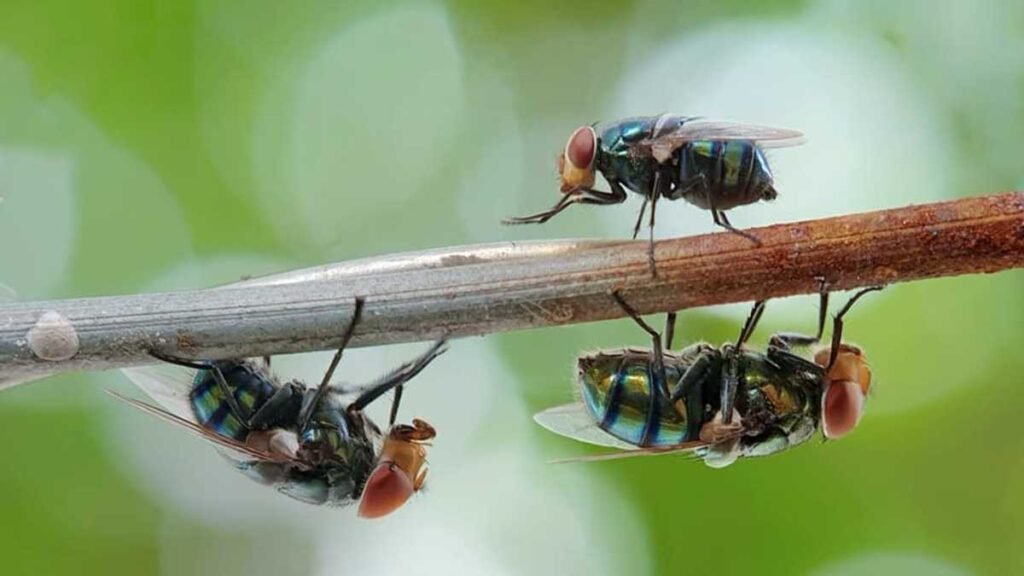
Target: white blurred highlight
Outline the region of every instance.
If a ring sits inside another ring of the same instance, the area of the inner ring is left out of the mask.
[[[141,158],[112,139],[73,100],[52,94],[43,97],[28,65],[20,59],[0,49],[0,78],[4,79],[0,97],[0,189],[0,260],[3,264],[0,273],[0,301],[15,298],[15,292],[26,300],[40,300],[67,293],[72,258],[78,258],[76,265],[104,266],[102,270],[90,269],[90,275],[114,272],[131,276],[172,254],[188,250],[190,239],[180,209],[154,170]],[[82,391],[51,386],[6,396],[7,403],[48,407],[81,406]],[[147,246],[145,250],[123,250],[125,241]],[[96,230],[107,222],[116,222],[116,232]],[[88,242],[80,242],[80,236],[88,236]]]
[[[56,289],[63,280],[69,261],[76,229],[75,212],[76,196],[74,192],[74,159],[71,155],[27,148],[0,148],[0,194],[4,199],[0,212],[0,261],[4,262],[3,269],[4,278],[16,284],[22,292],[42,297]],[[13,289],[0,285],[0,300],[13,298]]]
[[[463,109],[462,61],[442,7],[419,4],[372,15],[339,29],[323,45],[314,50],[298,79],[287,78],[289,85],[270,89],[254,135],[254,165],[260,197],[283,238],[294,245],[327,249],[344,240],[345,223],[384,220],[423,187],[443,164],[454,142]]]
[[[525,144],[519,122],[513,113],[514,105],[510,95],[512,91],[498,79],[485,73],[479,73],[484,77],[475,83],[476,99],[489,102],[488,108],[479,112],[486,116],[477,122],[489,128],[476,134],[479,142],[469,168],[462,173],[457,200],[460,220],[467,233],[467,241],[492,242],[515,235],[516,227],[500,226],[500,220],[529,209],[522,206],[535,198],[525,193],[530,173],[552,169],[552,163],[539,168],[528,164],[524,156]],[[547,182],[552,185],[555,181],[553,175]]]

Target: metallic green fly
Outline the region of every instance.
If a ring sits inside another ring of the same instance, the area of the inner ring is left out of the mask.
[[[842,340],[844,316],[861,296],[882,287],[871,287],[856,293],[834,318],[831,343],[807,357],[794,353],[794,349],[818,344],[823,334],[829,295],[823,286],[817,335],[781,333],[772,336],[765,352],[750,350],[745,347],[763,313],[765,301],[756,302],[736,341],[715,347],[701,341],[675,353],[662,347],[662,336],[647,324],[618,292],[612,294],[618,304],[652,338],[652,349],[627,348],[600,352],[578,358],[579,402],[552,408],[535,415],[535,421],[552,432],[584,442],[623,450],[617,453],[573,459],[590,460],[690,451],[713,467],[725,467],[739,458],[774,454],[807,441],[820,426],[824,438],[839,438],[850,432],[858,423],[871,382],[871,373],[861,349]],[[675,315],[667,316],[666,343],[670,349]]]
[[[726,210],[764,200],[772,200],[777,196],[772,174],[762,148],[792,146],[803,142],[802,134],[798,131],[664,114],[659,116],[635,117],[604,124],[587,125],[577,128],[571,135],[557,161],[562,196],[554,206],[540,213],[504,220],[506,224],[544,223],[573,204],[613,205],[625,202],[629,190],[642,196],[644,203],[633,229],[633,239],[638,234],[648,202],[650,206],[649,226],[651,231],[649,257],[653,266],[653,232],[657,202],[661,198],[672,200],[681,199],[711,212],[716,224],[757,243],[755,237],[734,227],[725,214]],[[594,188],[596,175],[599,171],[608,184],[611,191],[601,191]]]
[[[395,424],[403,386],[446,350],[444,339],[435,343],[427,352],[372,384],[354,392],[330,385],[331,377],[361,315],[364,300],[356,298],[353,317],[342,334],[342,342],[319,386],[311,387],[298,380],[283,381],[270,371],[270,359],[192,360],[151,352],[154,357],[168,363],[162,368],[125,369],[129,378],[161,405],[157,407],[141,401],[120,397],[134,406],[195,433],[219,447],[223,455],[243,474],[296,500],[316,505],[341,506],[359,502],[359,516],[370,518],[381,517],[397,509],[422,488],[426,475],[426,447],[437,432],[423,420],[414,419],[412,424]],[[388,427],[383,433],[363,409],[392,389],[394,394]],[[342,402],[341,395],[358,392],[353,402]]]

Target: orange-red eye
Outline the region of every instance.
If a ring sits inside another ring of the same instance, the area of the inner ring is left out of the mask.
[[[859,385],[851,380],[841,380],[829,384],[822,399],[822,430],[825,437],[832,439],[840,438],[855,428],[862,414],[864,402],[864,395]]]
[[[596,134],[591,126],[584,126],[575,130],[567,142],[564,155],[573,166],[578,169],[589,169],[592,165],[596,152]]]
[[[371,474],[367,481],[362,494],[358,512],[359,516],[365,518],[378,518],[391,513],[407,501],[414,491],[414,486],[412,481],[406,473],[393,462],[381,462]]]

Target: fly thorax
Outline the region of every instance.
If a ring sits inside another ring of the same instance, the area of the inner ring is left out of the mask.
[[[379,445],[383,444],[384,437],[379,427],[368,417],[362,412],[351,411],[347,413],[350,429],[353,435],[360,435],[373,445]]]
[[[346,474],[354,483],[352,490],[353,497],[358,498],[361,494],[369,477],[375,466],[377,459],[377,452],[374,446],[370,442],[363,440],[353,440],[349,446]]]
[[[343,461],[347,458],[345,443],[337,429],[316,424],[305,427],[300,436],[300,446],[297,453],[300,459],[310,463],[314,466],[318,466],[327,461],[339,459]]]
[[[344,461],[348,459],[348,453],[351,440],[348,423],[345,419],[343,411],[321,411],[300,433],[300,454],[315,464],[331,460]]]

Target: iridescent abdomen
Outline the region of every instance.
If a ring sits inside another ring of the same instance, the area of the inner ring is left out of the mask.
[[[244,441],[250,430],[232,414],[230,407],[210,370],[199,370],[196,374],[190,396],[190,402],[197,423],[223,436]],[[251,370],[246,364],[232,361],[216,362],[223,375],[238,404],[250,415],[254,412],[274,394],[277,386],[265,375]]]
[[[653,360],[649,355],[638,351],[625,350],[603,353],[582,357],[578,361],[578,378],[583,402],[594,421],[604,430],[616,438],[637,446],[662,446],[675,445],[687,440],[687,416],[681,403],[674,407],[667,399],[667,394],[657,394],[658,401],[651,407],[651,395],[654,391]],[[666,363],[666,389],[674,388],[685,368],[673,361]],[[645,432],[648,438],[644,443]]]
[[[734,207],[774,198],[773,178],[762,150],[752,141],[733,140],[729,141],[696,141],[687,143],[678,150],[678,181],[676,194],[693,204],[705,209],[727,210]]]

